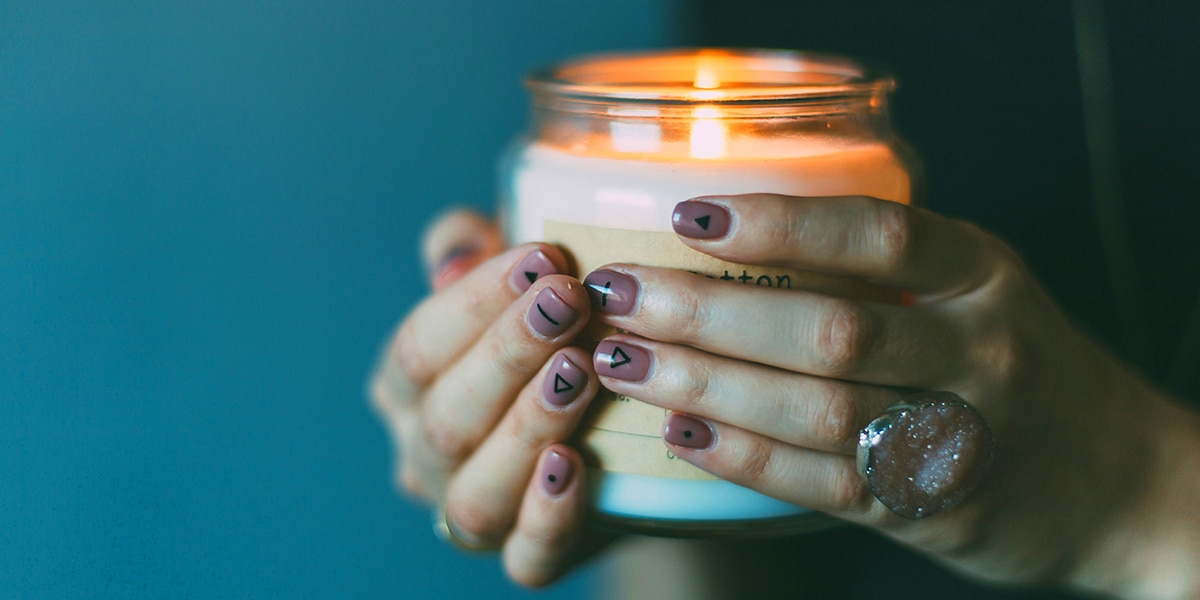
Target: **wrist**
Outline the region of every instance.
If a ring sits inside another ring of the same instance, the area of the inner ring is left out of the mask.
[[[1137,429],[1144,439],[1126,450],[1140,449],[1141,473],[1129,480],[1129,501],[1120,504],[1113,514],[1096,524],[1100,529],[1069,582],[1082,588],[1114,594],[1123,598],[1200,598],[1200,517],[1196,509],[1200,493],[1200,416],[1139,381],[1130,390],[1129,410],[1139,412],[1145,419]]]

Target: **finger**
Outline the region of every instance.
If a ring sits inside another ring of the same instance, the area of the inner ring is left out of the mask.
[[[455,473],[447,491],[445,504],[448,515],[456,525],[458,531],[475,545],[494,547],[508,534],[514,522],[524,491],[537,466],[537,459],[548,446],[568,439],[579,422],[589,401],[600,387],[591,365],[591,356],[586,350],[571,347],[556,353],[528,384],[497,426],[471,456]]]
[[[503,561],[506,571],[513,580],[528,587],[541,587],[554,581],[568,569],[583,527],[585,511],[584,466],[577,452],[567,446],[559,444],[546,449],[542,454],[536,476],[528,483],[516,524],[503,549]]]
[[[413,310],[397,331],[389,350],[382,374],[410,382],[419,388],[428,384],[471,346],[514,301],[540,277],[565,271],[567,262],[559,250],[547,244],[528,244],[507,251],[487,261],[445,289],[426,299]],[[388,374],[389,369],[398,369],[399,375]]]
[[[713,355],[695,349],[617,334],[601,341],[595,352],[595,368],[604,386],[612,391],[658,406],[726,423],[796,446],[854,456],[857,446],[858,432],[900,396],[890,389],[798,374],[779,369]]]
[[[920,294],[953,294],[976,288],[988,279],[1007,252],[1000,251],[1002,244],[972,225],[901,204],[865,197],[794,197],[771,194],[756,194],[739,196],[703,197],[677,204],[672,220],[684,243],[703,252],[739,263],[774,265],[859,277]],[[710,227],[707,232],[695,225],[698,218]]]
[[[568,343],[586,324],[590,311],[589,301],[579,281],[564,275],[553,275],[540,280],[517,302],[512,304],[462,357],[448,368],[427,390],[423,398],[421,459],[432,469],[449,470],[461,464],[493,427],[521,390],[546,362],[554,352]]]
[[[626,265],[610,265],[587,276],[585,283],[605,323],[649,339],[693,346],[713,353],[812,375],[884,385],[928,388],[961,371],[965,358],[964,343],[952,321],[932,309],[853,301],[805,292],[784,291],[733,284],[676,270]]]
[[[859,474],[853,457],[801,448],[726,424],[697,418],[683,413],[670,413],[664,423],[663,440],[675,456],[721,478],[787,502],[861,522],[875,517],[882,506],[874,498],[865,479]]]
[[[499,229],[494,223],[473,212],[465,210],[456,210],[441,217],[427,230],[422,246],[424,262],[434,290],[440,290],[464,275],[480,262],[499,253],[504,246]]]

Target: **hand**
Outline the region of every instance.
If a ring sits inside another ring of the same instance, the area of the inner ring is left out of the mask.
[[[795,198],[765,195],[703,198],[680,205],[689,216],[712,215],[708,232],[677,225],[685,243],[697,250],[732,262],[776,266],[855,277],[911,294],[907,305],[854,301],[814,293],[741,286],[668,269],[612,264],[594,281],[614,282],[624,298],[611,298],[600,314],[603,321],[631,334],[610,336],[597,350],[596,366],[605,387],[671,410],[664,436],[674,455],[720,477],[772,496],[878,529],[953,566],[987,579],[1009,582],[1054,582],[1135,594],[1164,580],[1170,585],[1199,585],[1186,574],[1196,570],[1196,523],[1178,513],[1165,516],[1157,504],[1180,495],[1166,490],[1181,485],[1195,499],[1197,477],[1179,466],[1178,452],[1196,455],[1196,417],[1173,405],[1070,325],[1003,242],[976,227],[918,209],[867,198]],[[959,507],[918,522],[900,518],[874,499],[854,460],[858,430],[900,397],[896,388],[954,391],[986,416],[996,437],[995,464],[987,480]],[[1148,554],[1130,553],[1128,538],[1138,536],[1171,543]],[[615,369],[602,359],[616,342],[634,359],[626,369]],[[1154,562],[1164,553],[1174,560],[1168,568]],[[1180,522],[1190,526],[1190,537],[1177,533]]]
[[[508,575],[523,585],[540,586],[557,578],[586,550],[580,542],[586,500],[583,463],[578,453],[565,444],[599,386],[587,350],[566,346],[589,320],[590,305],[580,282],[565,275],[566,260],[554,246],[533,243],[504,251],[496,228],[476,215],[456,212],[441,220],[428,233],[424,251],[436,292],[417,306],[399,327],[370,384],[372,401],[392,433],[398,454],[397,481],[404,491],[445,511],[447,529],[458,544],[481,550],[501,550]]]

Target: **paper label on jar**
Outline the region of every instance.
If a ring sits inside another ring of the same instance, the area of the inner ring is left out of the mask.
[[[693,250],[682,243],[674,233],[629,230],[547,221],[544,225],[545,241],[563,247],[580,277],[608,263],[625,263],[681,269],[734,285],[747,285],[792,290],[808,290],[836,296],[894,302],[899,296],[859,280],[771,267],[763,267],[726,262]],[[579,448],[588,464],[604,470],[641,475],[687,479],[711,479],[715,477],[674,456],[662,440],[661,433],[667,410],[602,388],[592,403],[576,437]],[[592,346],[613,330],[593,324],[580,335],[580,342]]]

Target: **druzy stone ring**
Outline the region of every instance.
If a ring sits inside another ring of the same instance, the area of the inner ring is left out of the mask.
[[[988,423],[980,413],[955,394],[943,391],[911,393],[887,409],[860,432],[857,453],[858,469],[866,478],[875,497],[895,513],[909,519],[925,518],[952,508],[961,502],[982,482],[992,462],[993,436]]]

